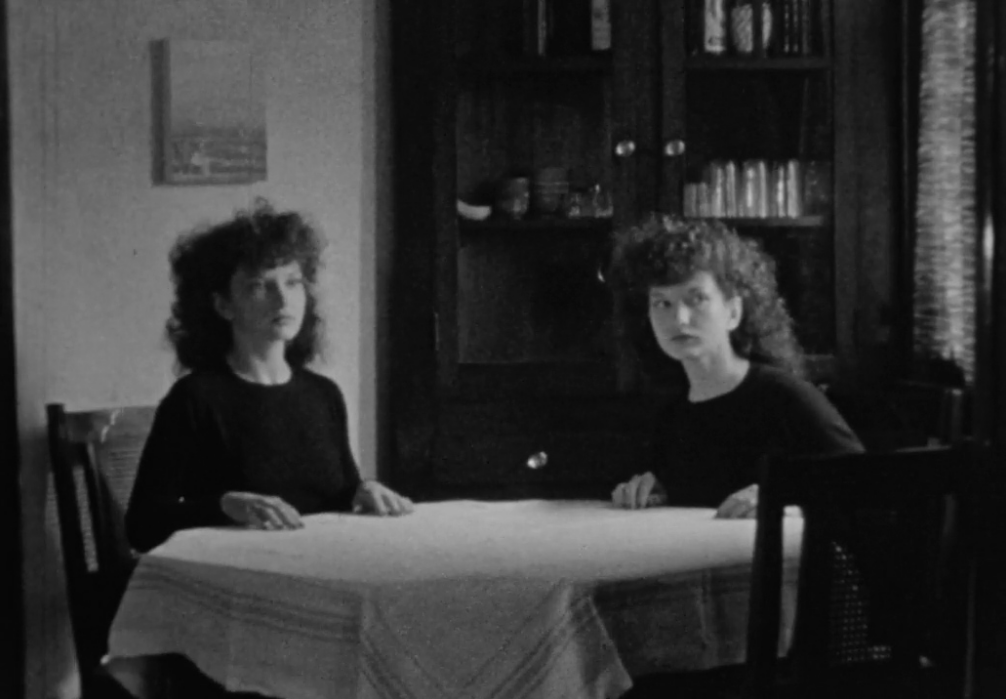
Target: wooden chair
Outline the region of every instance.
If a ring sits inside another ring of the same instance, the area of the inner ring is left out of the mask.
[[[868,451],[881,451],[956,443],[965,438],[968,430],[968,394],[964,388],[917,382],[900,381],[890,385],[870,388],[842,386],[825,386],[824,392],[860,438]]]
[[[124,520],[142,449],[153,423],[155,406],[137,406],[70,412],[61,404],[47,405],[48,436],[75,650],[81,681],[81,699],[133,699],[133,695],[108,673],[104,663],[110,626],[138,557],[126,538]],[[229,692],[201,673],[191,661],[180,655],[164,655],[149,661],[142,691],[151,699],[261,699],[261,694]]]
[[[130,696],[103,671],[102,659],[107,651],[107,638],[110,625],[136,560],[125,536],[124,515],[132,489],[140,454],[153,420],[154,407],[142,406],[75,412],[67,412],[62,404],[49,404],[47,408],[49,446],[74,642],[84,698]]]
[[[944,570],[959,563],[948,559],[947,523],[970,466],[971,454],[966,444],[876,453],[766,461],[761,479],[748,637],[748,696],[758,699],[770,697],[941,697],[960,677],[955,649],[965,646],[965,638],[949,637],[949,631],[961,628],[940,611],[952,610],[955,619],[961,596],[954,594]],[[784,508],[790,504],[802,507],[804,526],[793,645],[785,661],[778,657]]]

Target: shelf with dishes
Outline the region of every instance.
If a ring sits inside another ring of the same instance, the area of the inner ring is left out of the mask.
[[[612,229],[612,219],[593,217],[572,218],[552,217],[528,218],[518,220],[504,217],[493,217],[482,220],[471,220],[459,217],[458,222],[458,230],[461,235],[470,236],[501,234],[513,234],[517,235],[555,233],[564,234],[580,234],[609,233]]]

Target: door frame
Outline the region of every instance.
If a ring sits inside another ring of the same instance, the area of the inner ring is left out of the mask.
[[[2,580],[4,589],[16,591],[3,596],[1,617],[5,619],[4,630],[7,665],[0,673],[0,696],[25,697],[24,677],[25,659],[21,522],[19,440],[16,416],[17,407],[14,326],[14,288],[11,166],[10,153],[11,139],[9,97],[9,72],[7,44],[7,2],[0,0],[0,453],[3,457],[0,469],[0,538],[0,556],[4,561]]]
[[[1006,528],[1001,509],[1006,506],[1006,391],[1006,247],[1003,243],[1006,226],[1006,202],[1000,193],[1006,180],[1006,7],[998,0],[977,0],[976,95],[977,121],[977,226],[978,268],[976,276],[976,366],[974,382],[974,439],[980,446],[981,461],[974,498],[976,576],[972,603],[973,639],[969,661],[972,674],[965,696],[983,699],[1002,696],[1006,688],[1006,670],[1002,662],[1006,652],[1006,576],[1003,572],[1006,558],[1002,543]]]

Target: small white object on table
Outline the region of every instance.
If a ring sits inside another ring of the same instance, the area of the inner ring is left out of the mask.
[[[327,514],[307,516],[302,530],[271,532],[232,528],[184,530],[141,558],[112,627],[109,654],[114,660],[181,652],[229,690],[258,692],[290,699],[475,698],[616,697],[631,686],[631,676],[658,671],[699,670],[743,661],[749,580],[755,529],[754,520],[715,520],[713,510],[681,508],[622,511],[603,501],[527,501],[507,502],[455,501],[419,504],[412,515],[396,518]],[[792,619],[795,572],[803,520],[787,518],[783,643],[788,643]]]

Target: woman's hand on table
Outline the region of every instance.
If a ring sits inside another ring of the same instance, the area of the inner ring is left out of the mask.
[[[360,483],[353,499],[353,512],[376,514],[380,516],[390,515],[395,516],[404,515],[413,512],[414,506],[410,499],[399,494],[380,483],[372,480],[365,480]]]
[[[612,492],[612,502],[617,507],[628,509],[640,509],[667,504],[667,495],[665,489],[651,472],[647,472],[632,477],[630,480],[618,485]]]
[[[714,518],[727,519],[746,519],[755,518],[757,514],[758,494],[758,484],[753,484],[728,496],[719,507]]]
[[[268,530],[285,530],[298,529],[304,526],[298,511],[291,505],[279,497],[249,492],[229,491],[220,498],[221,510],[236,523],[252,528]]]

